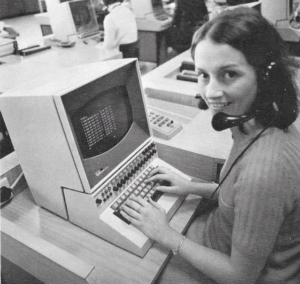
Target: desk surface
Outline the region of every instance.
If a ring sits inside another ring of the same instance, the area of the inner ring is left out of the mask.
[[[0,93],[4,92],[28,82],[29,81],[43,75],[57,72],[62,68],[81,64],[107,60],[112,59],[123,58],[119,50],[100,50],[94,47],[96,43],[92,39],[87,39],[84,41],[78,41],[74,47],[68,48],[58,47],[53,43],[51,49],[45,50],[35,54],[29,55],[24,57],[20,56],[12,55],[0,57],[0,61],[4,63],[0,67],[1,80],[0,81]]]
[[[152,246],[143,259],[121,249],[80,228],[36,205],[29,190],[27,189],[15,197],[13,201],[1,210],[2,228],[2,255],[39,279],[46,283],[144,283],[152,283],[167,260],[169,252],[156,243]],[[171,220],[170,225],[182,233],[188,223],[201,199],[190,195]],[[71,279],[85,279],[81,282],[63,282]],[[52,267],[51,263],[55,263],[60,268]]]
[[[197,107],[198,101],[194,98],[198,91],[197,83],[190,82],[178,80],[176,80],[176,76],[180,71],[180,66],[183,61],[187,61],[192,62],[190,50],[187,50],[179,55],[163,64],[147,74],[143,75],[143,86],[145,89],[145,93],[150,97],[177,103],[194,107]]]

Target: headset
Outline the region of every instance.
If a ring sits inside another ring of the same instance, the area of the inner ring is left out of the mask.
[[[222,112],[220,112],[214,115],[212,119],[212,126],[216,131],[220,131],[233,127],[238,126],[242,124],[255,117],[258,113],[259,112],[255,110],[246,114],[237,116],[231,115],[226,114]],[[199,100],[198,104],[198,108],[204,110],[208,109],[208,107],[201,95],[198,94],[194,97]]]

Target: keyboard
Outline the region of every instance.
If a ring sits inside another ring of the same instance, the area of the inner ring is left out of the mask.
[[[186,197],[167,193],[163,193],[155,189],[160,183],[146,183],[145,180],[153,169],[157,167],[162,166],[169,168],[190,181],[189,177],[159,158],[156,145],[151,137],[145,143],[112,172],[92,194],[88,194],[72,190],[64,189],[64,193],[69,215],[69,221],[83,228],[107,241],[124,249],[136,255],[143,257],[152,245],[153,241],[151,240],[120,214],[120,206],[133,194],[141,196],[147,200],[151,198],[164,208],[168,221],[170,220]]]
[[[131,161],[117,172],[106,184],[102,186],[100,190],[95,197],[97,205],[98,217],[96,222],[100,224],[94,223],[93,228],[97,229],[98,226],[99,231],[95,231],[96,234],[113,243],[139,256],[144,256],[154,241],[152,241],[120,214],[120,207],[132,194],[139,195],[147,201],[150,197],[165,209],[168,221],[170,220],[186,197],[161,192],[155,189],[160,184],[159,182],[145,183],[145,180],[153,169],[159,166],[164,166],[173,170],[185,178],[189,179],[189,177],[177,170],[167,163],[159,158],[156,149],[155,143],[153,141]]]
[[[92,30],[83,32],[78,35],[78,38],[82,39],[87,37],[94,36],[98,34],[99,34],[99,30],[97,28],[96,30]]]
[[[147,177],[148,177],[150,172],[154,169],[154,166],[150,165],[136,180],[136,181],[132,183],[130,187],[115,201],[111,207],[114,211],[114,214],[120,218],[125,222],[129,224],[131,223],[125,218],[121,215],[120,210],[121,205],[125,203],[128,198],[132,195],[139,196],[148,201],[150,198],[155,201],[159,201],[158,200],[163,193],[159,191],[156,191],[156,187],[161,184],[158,182],[146,183],[144,182]]]

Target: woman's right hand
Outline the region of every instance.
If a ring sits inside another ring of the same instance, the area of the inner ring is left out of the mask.
[[[158,167],[153,170],[149,173],[149,178],[145,180],[146,183],[153,182],[161,182],[161,186],[160,184],[156,189],[163,192],[176,194],[180,195],[189,194],[188,190],[190,186],[190,181],[184,178],[165,167]]]

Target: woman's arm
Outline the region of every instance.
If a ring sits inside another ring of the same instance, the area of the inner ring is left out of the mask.
[[[200,271],[212,279],[219,283],[225,284],[228,283],[232,284],[239,283],[245,283],[250,284],[255,282],[259,276],[261,271],[261,267],[263,267],[262,260],[256,259],[250,259],[249,257],[242,254],[233,247],[231,251],[231,255],[229,256],[220,252],[195,243],[186,238],[178,253]]]
[[[180,195],[191,194],[199,195],[205,198],[210,198],[212,193],[213,193],[217,186],[217,184],[207,183],[203,183],[190,181],[182,177],[168,169],[164,167],[158,167],[151,172],[149,178],[144,182],[151,182],[155,181],[166,182],[167,184],[163,183],[159,186],[156,189],[161,191]]]
[[[230,257],[218,251],[200,245],[186,238],[179,249],[179,254],[200,271],[217,282],[224,284],[245,283],[249,284],[254,283],[260,273],[261,267],[263,267],[262,260],[256,259],[252,259],[243,255],[233,248]],[[177,248],[182,240],[183,236],[169,226],[164,209],[152,200],[148,202],[141,198],[133,196],[122,206],[121,214],[131,222],[131,224],[138,228],[150,238],[158,242],[169,249]]]

